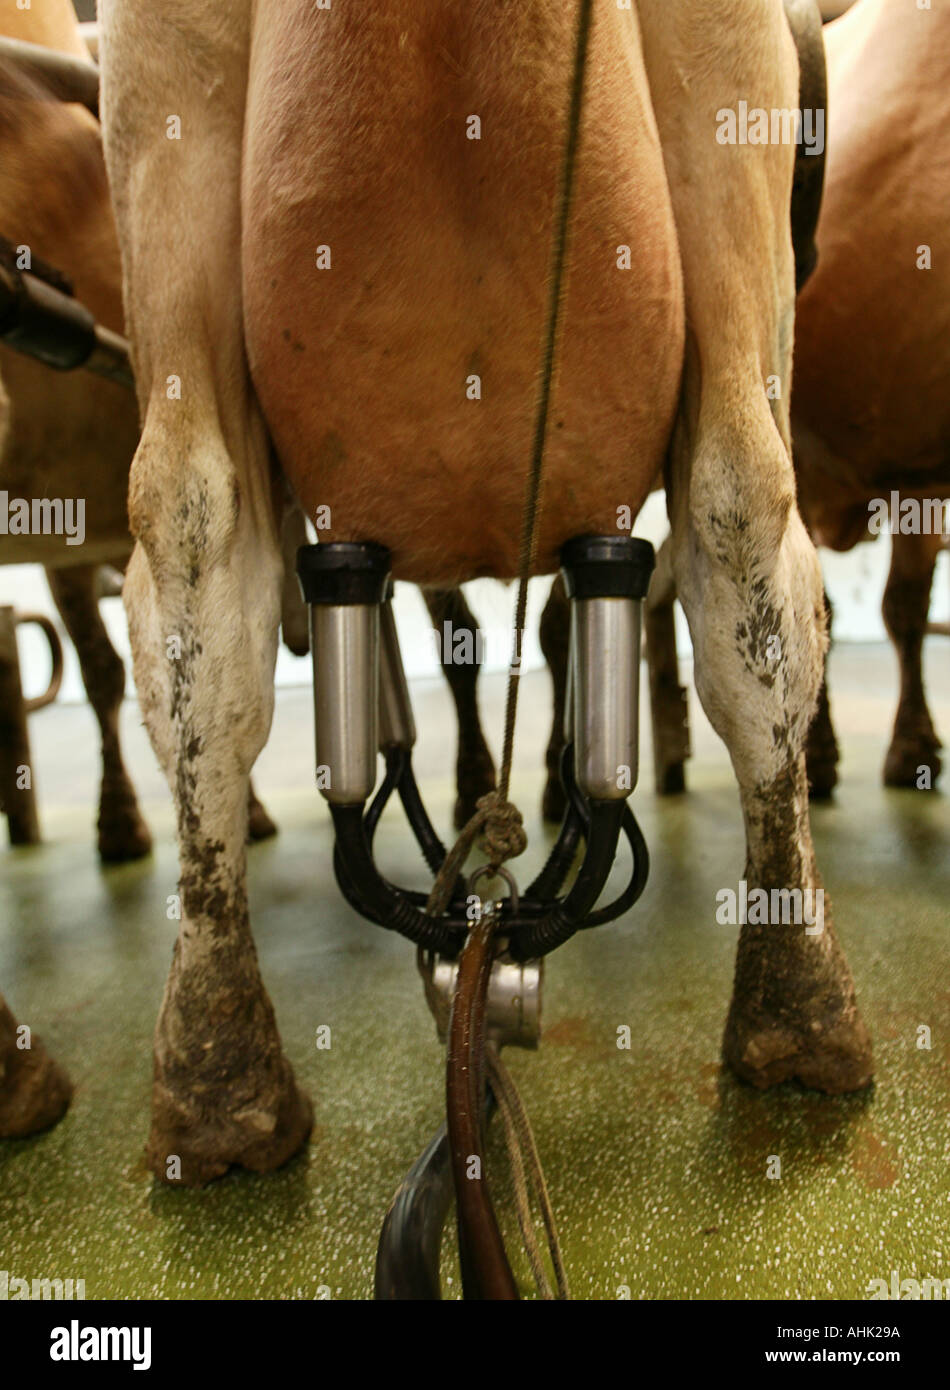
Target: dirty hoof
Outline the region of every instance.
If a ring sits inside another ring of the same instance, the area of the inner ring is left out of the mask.
[[[888,786],[930,790],[934,788],[942,770],[942,762],[938,751],[941,745],[935,738],[924,735],[917,738],[902,738],[893,740],[886,756],[883,774],[884,784]],[[930,771],[928,776],[922,776],[924,768]]]
[[[656,790],[659,795],[671,795],[683,793],[686,789],[685,776],[685,766],[681,761],[656,768],[655,781]]]
[[[290,1063],[283,1054],[273,1008],[259,975],[256,957],[248,932],[238,930],[237,934],[221,939],[211,953],[197,958],[178,940],[155,1033],[151,1126],[145,1157],[153,1174],[172,1185],[199,1186],[225,1173],[233,1164],[261,1173],[280,1167],[304,1147],[312,1125],[312,1109],[308,1097],[297,1087]]]
[[[560,825],[563,819],[567,804],[567,798],[559,776],[549,773],[542,797],[542,818],[547,822]]]
[[[38,1036],[32,1035],[30,1048],[21,1050],[17,1045],[17,1025],[6,1007],[0,1004],[0,1138],[23,1138],[48,1128],[56,1123],[67,1110],[72,1094],[71,1083],[47,1052]]]
[[[133,794],[131,804],[126,799],[116,805],[102,804],[98,822],[98,853],[103,863],[118,863],[134,861],[148,855],[152,848],[152,838],[148,827],[139,811]]]
[[[767,1024],[762,1021],[747,1021],[730,1012],[723,1043],[723,1059],[740,1078],[760,1090],[794,1079],[807,1087],[830,1094],[840,1094],[864,1089],[873,1080],[873,1061],[870,1037],[856,1009],[852,1008],[825,1029],[818,1023],[797,1027],[779,1023]]]
[[[247,838],[249,844],[275,836],[277,832],[277,827],[260,801],[255,797],[249,800],[248,809],[248,821]]]
[[[290,1063],[281,1057],[276,1078],[265,1078],[259,1094],[247,1094],[248,1086],[242,1085],[238,1096],[228,1086],[210,1094],[199,1084],[176,1093],[166,1082],[156,1078],[152,1098],[152,1122],[146,1150],[146,1163],[154,1175],[170,1186],[199,1187],[222,1175],[234,1164],[260,1174],[275,1170],[294,1157],[307,1142],[314,1118],[309,1098],[297,1087]]]

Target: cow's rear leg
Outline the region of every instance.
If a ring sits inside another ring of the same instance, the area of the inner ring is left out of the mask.
[[[804,746],[821,679],[825,634],[821,579],[816,555],[794,505],[794,479],[778,433],[761,417],[758,430],[700,438],[689,486],[689,502],[674,528],[679,592],[693,635],[697,689],[709,719],[728,747],[739,784],[747,841],[744,877],[750,897],[757,888],[767,892],[765,920],[741,925],[732,1001],[724,1036],[724,1057],[742,1078],[761,1087],[794,1078],[809,1086],[834,1093],[857,1089],[871,1080],[870,1042],[857,1008],[851,975],[836,937],[811,840]],[[733,890],[740,899],[738,886],[723,882],[717,888]],[[710,922],[716,921],[716,907],[710,902]]]
[[[275,529],[269,529],[262,491],[267,485],[265,452],[258,456],[262,477],[251,478],[252,457],[236,465],[216,428],[215,417],[196,412],[184,430],[160,408],[149,413],[132,472],[130,514],[138,541],[124,584],[137,683],[146,723],[175,797],[179,838],[181,927],[156,1029],[152,1120],[146,1156],[155,1175],[192,1186],[207,1181],[236,1163],[260,1172],[278,1166],[299,1149],[310,1130],[311,1111],[284,1057],[272,1007],[261,979],[248,916],[245,855],[250,770],[266,738],[272,713],[281,574]]]
[[[570,642],[570,603],[567,597],[562,576],[558,573],[553,583],[541,617],[539,632],[540,644],[551,676],[553,703],[552,729],[546,751],[546,765],[547,775],[542,800],[542,815],[548,822],[561,823],[566,806],[566,797],[560,775],[561,756],[564,748],[564,725]]]
[[[795,147],[779,143],[749,147],[717,142],[713,114],[745,100],[766,109],[795,109],[799,84],[795,51],[778,0],[731,0],[728,5],[695,6],[688,0],[639,0],[637,5],[679,237],[689,327],[681,403],[669,464],[675,579],[692,634],[697,688],[710,721],[727,744],[739,785],[747,839],[746,886],[797,896],[799,924],[782,924],[791,901],[778,914],[768,899],[772,925],[747,923],[740,931],[733,998],[724,1037],[724,1057],[741,1076],[760,1087],[791,1078],[834,1093],[864,1086],[872,1076],[869,1039],[856,1007],[854,986],[825,902],[820,932],[801,920],[821,885],[811,841],[804,746],[819,689],[826,638],[819,561],[796,508],[788,413],[795,282],[789,221]],[[689,73],[689,100],[683,101],[684,73]],[[708,909],[713,931],[717,900]]]
[[[837,767],[839,759],[839,751],[832,721],[828,688],[828,653],[826,652],[823,663],[822,677],[816,712],[809,728],[806,751],[806,761],[810,797],[815,800],[826,800],[830,798],[838,780]],[[825,591],[824,601],[829,638],[833,621],[833,608]]]
[[[248,825],[247,838],[249,843],[257,842],[277,835],[277,826],[257,796],[252,782],[249,778],[248,787]]]
[[[685,761],[690,755],[688,702],[686,689],[680,685],[676,646],[675,613],[676,591],[672,565],[672,540],[668,536],[658,551],[656,565],[644,607],[644,630],[649,679],[654,758],[655,789],[659,795],[680,793],[685,790]]]
[[[84,686],[99,725],[101,736],[102,777],[97,828],[99,853],[104,862],[120,862],[137,859],[148,853],[151,847],[151,835],[138,807],[135,792],[123,763],[119,738],[119,714],[125,687],[125,672],[123,663],[112,646],[98,607],[97,566],[81,566],[46,571],[52,595],[77,653]]]
[[[423,595],[435,629],[438,634],[441,664],[455,704],[458,724],[458,745],[456,771],[457,798],[454,813],[455,827],[462,828],[475,812],[477,800],[494,788],[495,782],[494,764],[481,728],[477,698],[477,685],[480,666],[477,623],[460,589],[445,590],[425,589]]]
[[[884,765],[884,781],[888,786],[933,789],[942,768],[939,750],[942,746],[934,728],[926,700],[922,669],[922,652],[927,623],[934,566],[941,547],[941,535],[897,535],[892,536],[892,559],[883,601],[884,621],[899,658],[901,682],[900,698],[891,742]]]
[[[70,1082],[47,1052],[39,1038],[17,1022],[0,994],[0,1138],[22,1138],[48,1128],[59,1120],[68,1107],[72,1092]]]
[[[273,1009],[261,979],[249,922],[246,871],[249,775],[270,727],[283,572],[279,546],[280,485],[272,473],[267,433],[250,383],[244,345],[241,257],[240,179],[251,4],[240,0],[221,8],[155,1],[145,23],[137,6],[114,0],[102,13],[102,103],[106,156],[123,254],[126,307],[144,428],[130,474],[129,520],[137,541],[124,586],[137,688],[146,725],[176,802],[180,865],[180,928],[155,1034],[152,1119],[146,1157],[154,1174],[172,1183],[201,1184],[236,1163],[260,1172],[279,1166],[304,1145],[312,1122],[311,1109],[283,1055]],[[171,113],[182,139],[167,138]]]

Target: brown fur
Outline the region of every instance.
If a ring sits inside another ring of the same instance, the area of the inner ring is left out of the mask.
[[[950,195],[950,147],[947,118],[950,83],[950,13],[944,5],[920,12],[895,0],[862,0],[826,30],[832,122],[825,197],[818,233],[819,267],[799,299],[792,413],[800,506],[816,541],[842,551],[868,536],[868,502],[898,489],[902,497],[950,497],[950,264],[944,231]],[[939,744],[926,703],[920,658],[938,538],[896,535],[884,606],[885,621],[901,662],[901,697],[884,771],[888,784],[918,786],[920,766],[930,767],[932,786],[940,769]],[[917,247],[931,245],[933,269],[917,269]],[[829,748],[830,723],[825,717],[812,740]]]
[[[328,503],[336,523],[326,539],[386,539],[397,577],[439,585],[483,574],[508,579],[517,572],[517,548],[543,328],[554,187],[560,155],[571,58],[573,8],[524,4],[499,17],[494,3],[413,5],[332,11],[329,22],[306,0],[257,5],[249,101],[243,252],[246,330],[251,371],[283,464],[307,512]],[[680,380],[683,312],[677,246],[662,160],[634,27],[605,6],[592,39],[558,383],[553,400],[537,571],[551,572],[560,544],[574,534],[615,530],[618,504],[638,510],[661,469]],[[333,250],[333,269],[314,269],[315,239]],[[472,372],[482,377],[482,400],[466,400],[465,381]],[[482,140],[465,139],[465,118],[481,113]],[[631,246],[633,269],[618,270],[615,249]]]
[[[950,264],[945,245],[945,210],[950,199],[950,162],[946,115],[950,65],[950,16],[945,6],[919,12],[897,0],[859,0],[846,16],[824,30],[829,68],[829,141],[824,202],[818,229],[819,264],[798,300],[792,422],[799,507],[816,542],[844,552],[868,537],[869,501],[898,490],[903,498],[950,496]],[[883,774],[888,785],[919,786],[921,767],[930,768],[932,786],[940,770],[939,742],[926,702],[920,658],[938,539],[929,535],[892,536],[893,556],[884,601],[884,619],[900,660],[901,696]],[[829,796],[836,782],[837,747],[825,688],[809,735],[808,766],[813,795]],[[666,710],[658,711],[657,778],[682,783],[682,751]],[[917,269],[917,247],[925,242],[933,248],[933,270]],[[671,626],[668,618],[663,660],[675,663]],[[661,607],[668,610],[673,596],[664,593]]]
[[[950,163],[947,134],[947,93],[950,88],[950,11],[944,6],[920,12],[895,0],[862,0],[825,31],[833,109],[826,188],[818,235],[819,263],[799,299],[796,334],[796,364],[792,405],[800,504],[817,543],[842,550],[867,531],[868,500],[898,487],[908,495],[945,496],[950,484],[950,262],[945,243],[945,210],[950,203]],[[933,270],[917,269],[917,247],[924,242],[933,248]]]
[[[55,373],[33,360],[0,346],[0,373],[12,406],[9,437],[0,459],[0,486],[14,496],[73,496],[87,499],[85,544],[67,547],[62,536],[6,537],[0,541],[0,563],[66,564],[123,563],[131,549],[125,505],[126,478],[139,433],[136,405],[126,388],[84,373]],[[5,67],[0,84],[0,136],[4,154],[0,167],[0,233],[66,274],[77,297],[103,325],[121,333],[123,322],[118,252],[98,123],[81,107],[49,100],[41,88],[13,76]],[[14,0],[0,0],[0,33],[85,55],[69,0],[49,0],[28,10],[18,10]]]

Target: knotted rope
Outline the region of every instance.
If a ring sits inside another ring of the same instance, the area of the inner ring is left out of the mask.
[[[500,789],[496,788],[479,799],[476,811],[463,828],[443,863],[433,885],[425,910],[429,916],[440,916],[447,906],[454,886],[476,838],[483,831],[480,846],[487,855],[490,866],[496,871],[507,859],[516,857],[523,852],[527,844],[522,814],[514,804],[502,797]]]

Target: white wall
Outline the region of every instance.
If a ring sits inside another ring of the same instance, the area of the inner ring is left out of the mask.
[[[860,545],[847,555],[821,552],[827,587],[835,608],[835,637],[837,641],[880,641],[886,637],[879,610],[889,562],[889,539],[886,535],[873,544]],[[516,587],[481,579],[465,587],[469,602],[486,635],[487,669],[505,670],[508,660]],[[418,589],[405,584],[397,586],[396,609],[405,664],[410,676],[430,676],[439,673],[427,612]],[[52,616],[62,631],[41,570],[36,566],[0,566],[0,604],[11,604],[21,610],[39,610]],[[18,638],[25,694],[38,694],[49,680],[46,641],[38,631],[25,627]],[[550,581],[538,580],[531,584],[524,663],[527,670],[543,664],[537,637],[538,621]],[[637,521],[635,532],[659,545],[667,530],[664,498],[659,494],[650,498]],[[100,606],[114,645],[130,667],[128,641],[121,599],[110,599]],[[950,621],[950,555],[940,556],[934,587],[931,614],[935,620]],[[310,658],[296,659],[281,646],[276,675],[278,686],[309,684]],[[66,641],[64,685],[59,698],[67,702],[84,699],[74,650]],[[679,643],[682,654],[689,654],[689,637],[682,614],[678,611]]]

